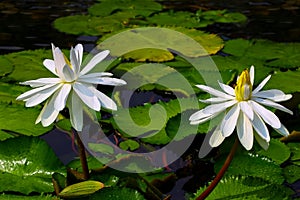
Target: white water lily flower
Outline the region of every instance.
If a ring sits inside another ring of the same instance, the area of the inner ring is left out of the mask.
[[[264,107],[265,106],[271,107],[288,113],[293,115],[292,111],[277,103],[290,99],[292,95],[283,93],[282,91],[275,89],[260,91],[271,77],[271,75],[267,76],[253,91],[252,89],[254,81],[254,67],[251,66],[250,71],[244,70],[237,80],[235,88],[229,86],[219,82],[222,92],[208,86],[202,85],[195,85],[200,89],[214,96],[214,97],[204,100],[199,101],[212,104],[197,112],[191,115],[189,120],[191,124],[201,124],[215,117],[224,111],[227,111],[221,123],[215,129],[209,141],[210,146],[215,147],[219,146],[225,138],[231,135],[236,127],[236,129],[239,140],[244,147],[248,150],[252,149],[254,137],[264,150],[268,148],[270,139],[269,132],[265,123],[267,123],[283,136],[287,136],[289,132],[274,113]]]
[[[36,120],[36,123],[41,122],[43,126],[48,126],[54,122],[60,111],[67,107],[68,107],[70,114],[70,120],[72,125],[77,131],[81,131],[83,126],[83,108],[84,104],[96,111],[100,111],[101,107],[113,110],[118,109],[114,101],[103,93],[97,90],[95,84],[118,86],[126,84],[126,82],[120,79],[115,78],[111,78],[112,74],[107,72],[92,73],[88,74],[91,70],[109,54],[108,49],[97,54],[83,67],[81,67],[83,54],[83,46],[79,44],[71,48],[70,55],[70,62],[58,47],[55,47],[52,43],[52,51],[54,60],[46,59],[44,60],[43,65],[58,78],[42,78],[35,80],[26,81],[20,84],[32,86],[35,89],[33,89],[24,93],[17,97],[17,100],[26,100],[25,107],[32,107],[37,105],[48,99],[45,104],[41,112]]]

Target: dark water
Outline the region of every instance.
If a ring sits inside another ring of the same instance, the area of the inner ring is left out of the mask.
[[[95,0],[56,0],[52,1],[48,0],[2,0],[0,4],[0,54],[8,53],[27,49],[34,49],[44,47],[49,48],[51,42],[62,48],[67,48],[79,42],[84,43],[87,50],[93,49],[94,41],[98,38],[92,37],[81,37],[60,33],[52,27],[52,22],[58,17],[76,14],[85,14],[89,6],[96,2]],[[300,16],[299,10],[300,4],[300,0],[273,0],[266,1],[256,0],[252,1],[240,0],[233,0],[229,1],[221,0],[188,0],[180,0],[162,1],[158,1],[169,8],[176,10],[186,10],[195,11],[199,9],[205,10],[212,9],[227,9],[231,11],[236,11],[244,13],[249,19],[246,25],[240,26],[229,24],[217,24],[210,26],[206,29],[210,32],[216,33],[227,39],[240,37],[248,39],[251,38],[264,38],[277,41],[292,42],[300,42],[300,23],[298,23]]]

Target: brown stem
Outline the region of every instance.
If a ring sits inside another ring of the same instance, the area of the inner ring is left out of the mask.
[[[206,198],[214,189],[221,179],[225,173],[229,166],[237,149],[239,142],[237,137],[235,141],[235,142],[231,150],[224,163],[222,167],[214,179],[211,183],[206,189],[196,200],[202,200]]]
[[[80,159],[81,164],[83,172],[83,177],[85,180],[89,179],[89,171],[86,155],[86,151],[83,143],[80,138],[79,134],[77,132],[77,138],[78,152]]]

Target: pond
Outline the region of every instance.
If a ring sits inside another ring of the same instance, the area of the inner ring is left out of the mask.
[[[5,0],[0,2],[0,77],[0,122],[0,161],[4,167],[0,169],[4,174],[0,181],[0,191],[4,199],[24,198],[27,194],[29,199],[53,199],[55,195],[50,178],[56,185],[56,190],[61,191],[67,185],[82,181],[81,170],[76,143],[76,134],[72,131],[67,108],[62,111],[57,124],[46,127],[33,124],[42,107],[25,108],[23,103],[14,99],[29,88],[17,83],[49,76],[48,72],[41,68],[44,59],[51,59],[51,43],[62,49],[68,57],[70,47],[82,43],[86,57],[100,43],[100,50],[109,49],[112,55],[103,62],[109,67],[97,66],[95,70],[108,69],[115,77],[125,79],[128,85],[118,90],[112,87],[97,87],[104,93],[111,94],[119,107],[117,111],[102,111],[98,119],[105,134],[100,136],[94,133],[82,139],[89,151],[97,160],[89,156],[88,161],[92,179],[103,182],[107,187],[88,197],[74,196],[80,199],[106,198],[123,199],[196,199],[221,168],[234,140],[232,136],[201,160],[198,155],[206,133],[211,132],[217,126],[205,123],[198,128],[185,123],[193,113],[207,105],[195,103],[194,99],[207,99],[209,96],[193,86],[199,84],[218,82],[213,70],[204,67],[196,71],[189,57],[200,58],[202,62],[209,66],[217,66],[220,71],[219,77],[226,83],[234,87],[236,78],[246,68],[255,65],[255,86],[268,75],[273,74],[265,89],[278,89],[293,95],[292,99],[282,104],[293,111],[293,115],[286,114],[282,108],[271,109],[293,135],[285,140],[268,125],[271,137],[269,150],[264,152],[256,142],[250,152],[240,148],[223,180],[208,199],[249,198],[266,199],[300,198],[300,153],[299,126],[300,90],[299,86],[300,26],[298,22],[299,16],[300,1],[291,0],[261,1],[198,1],[173,0],[143,1],[126,0],[102,1],[74,1],[70,0],[60,1],[17,1]],[[123,152],[148,153],[165,147],[169,142],[176,147],[189,144],[185,151],[178,156],[176,150],[167,151],[145,160]],[[135,40],[151,36],[152,48],[142,52],[120,53],[119,48],[132,50],[140,48],[138,43],[122,41],[122,37],[131,38],[133,33],[138,33],[141,37],[134,35]],[[206,52],[200,52],[192,44],[187,48],[173,43],[172,38],[177,36],[174,31],[179,31],[201,43]],[[157,29],[138,29],[142,27],[157,27],[163,32],[159,36],[154,35]],[[94,183],[88,183],[86,194],[95,187]],[[135,30],[121,33],[119,37],[113,37],[119,32],[131,29]],[[5,149],[9,149],[7,154],[17,159],[7,159]],[[70,192],[65,196],[60,192],[61,199],[70,197]],[[152,162],[157,162],[158,167],[152,170]],[[17,147],[21,143],[20,150],[14,151],[12,147]],[[117,165],[121,165],[127,170],[118,170]],[[191,88],[184,86],[186,79]],[[153,51],[153,47],[158,47],[161,51]],[[16,175],[17,179],[12,179],[10,174]],[[45,144],[43,140],[47,141],[52,150]],[[103,163],[113,167],[109,170]],[[12,184],[4,185],[9,179]],[[126,117],[132,117],[130,124]],[[161,35],[171,36],[162,39]],[[181,122],[184,129],[180,132]],[[111,142],[117,147],[111,148]],[[28,168],[36,168],[33,172]],[[126,173],[135,171],[140,173]],[[181,136],[177,138],[179,131]]]

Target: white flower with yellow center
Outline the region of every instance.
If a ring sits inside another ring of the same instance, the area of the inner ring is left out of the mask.
[[[248,150],[252,149],[254,137],[264,149],[268,148],[270,139],[269,132],[265,123],[269,124],[272,127],[278,132],[284,136],[289,134],[288,130],[282,124],[279,119],[274,113],[262,106],[263,105],[270,107],[292,114],[292,111],[277,103],[290,99],[292,95],[283,93],[282,91],[275,89],[260,91],[271,77],[271,75],[267,76],[253,91],[252,89],[254,81],[254,67],[251,66],[250,71],[244,70],[237,80],[235,88],[226,85],[219,82],[220,87],[224,91],[220,91],[205,85],[195,85],[200,89],[214,96],[214,97],[204,100],[199,101],[212,104],[199,111],[198,111],[190,116],[190,124],[200,124],[212,119],[224,111],[227,111],[221,123],[215,129],[209,141],[210,146],[215,147],[219,146],[223,141],[224,139],[232,134],[235,128],[239,139],[242,145]]]
[[[91,70],[109,54],[108,50],[98,53],[82,68],[83,45],[79,44],[74,48],[72,46],[70,53],[70,62],[58,47],[55,47],[52,43],[52,51],[54,60],[45,59],[43,63],[46,68],[54,74],[58,78],[42,78],[35,80],[29,80],[20,84],[32,86],[35,89],[33,89],[24,93],[17,97],[17,100],[26,100],[25,107],[32,107],[37,105],[48,99],[43,108],[36,121],[36,123],[41,122],[43,126],[48,126],[54,122],[60,111],[67,107],[68,107],[70,114],[70,120],[72,125],[77,131],[81,131],[83,126],[83,108],[84,104],[95,111],[100,111],[101,107],[113,110],[117,109],[115,102],[110,98],[96,89],[96,84],[117,86],[126,84],[126,82],[120,79],[115,78],[111,78],[112,74],[107,72],[92,73],[88,74]]]

